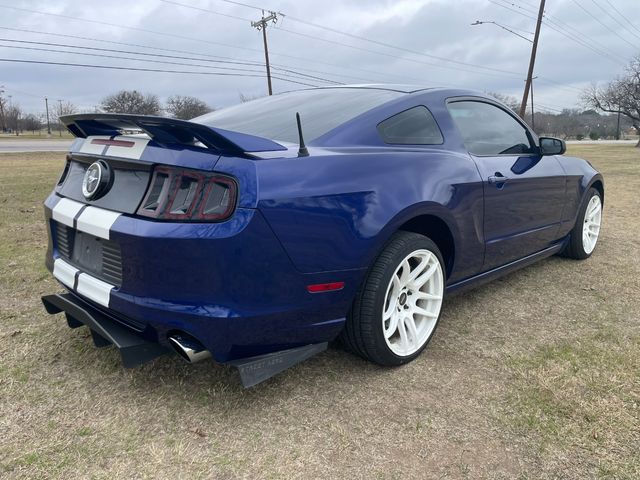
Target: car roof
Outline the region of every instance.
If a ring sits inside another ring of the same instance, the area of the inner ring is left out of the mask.
[[[430,87],[408,84],[373,84],[354,84],[340,85],[312,88],[315,89],[369,89],[393,91],[403,93],[414,93],[420,91],[434,89],[434,87]]]
[[[310,88],[306,90],[321,90],[344,89],[364,89],[392,91],[409,95],[420,93],[434,93],[439,92],[442,94],[449,94],[459,96],[472,96],[493,99],[493,97],[484,92],[475,90],[457,87],[427,86],[423,86],[414,84],[357,84],[335,85]]]

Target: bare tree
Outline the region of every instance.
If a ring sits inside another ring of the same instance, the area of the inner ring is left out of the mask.
[[[213,111],[214,109],[210,107],[203,101],[195,97],[191,96],[173,95],[168,98],[165,109],[170,116],[179,119],[188,120]]]
[[[17,135],[19,135],[21,115],[22,115],[22,111],[18,104],[14,104],[10,106],[5,106],[4,110],[5,122],[7,128]]]
[[[583,93],[582,99],[586,105],[599,110],[610,113],[615,113],[619,112],[630,120],[633,127],[640,136],[640,56],[636,56],[625,69],[625,73],[614,80],[605,86],[600,88],[596,85],[592,86]],[[640,139],[636,146],[640,148]]]
[[[42,127],[42,123],[40,119],[36,115],[32,114],[27,114],[22,120],[22,127],[24,130],[31,131],[35,134],[35,132],[40,130]]]
[[[503,94],[496,92],[487,92],[488,95],[492,96],[499,101],[507,106],[512,110],[518,113],[520,108],[520,103],[517,98],[512,96]]]
[[[67,128],[59,121],[59,117],[76,113],[77,109],[75,105],[68,101],[58,101],[55,110],[55,114],[58,119],[54,127],[59,133],[61,137],[62,133]]]
[[[5,132],[8,127],[7,128],[6,110],[8,107],[8,103],[6,98],[2,97],[2,90],[0,90],[0,133]]]
[[[239,98],[242,104],[259,98],[261,98],[265,95],[247,95],[241,92],[239,94]]]
[[[135,90],[129,91],[123,90],[115,94],[105,97],[102,101],[100,106],[103,111],[111,113],[122,113],[148,115],[160,115],[161,109],[160,103],[156,95],[148,94],[145,95]]]

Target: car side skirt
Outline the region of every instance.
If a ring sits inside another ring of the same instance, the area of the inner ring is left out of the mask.
[[[476,287],[489,282],[503,276],[543,259],[559,253],[565,246],[568,240],[568,236],[558,243],[544,249],[540,251],[496,268],[448,285],[446,289],[446,294],[456,294]]]

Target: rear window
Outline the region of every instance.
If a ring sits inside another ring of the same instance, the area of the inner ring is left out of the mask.
[[[443,137],[437,124],[430,111],[425,106],[417,106],[404,111],[393,116],[381,122],[377,128],[379,133],[385,142],[389,144],[422,145],[435,145],[443,143]]]
[[[298,137],[295,113],[300,112],[305,140],[308,142],[319,137],[345,122],[375,107],[404,95],[400,92],[386,90],[359,88],[328,88],[330,89],[302,90],[267,97],[215,111],[194,119],[192,121],[212,127],[225,129],[285,142],[298,143]]]

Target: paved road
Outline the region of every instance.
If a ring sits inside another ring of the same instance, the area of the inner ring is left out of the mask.
[[[0,153],[14,153],[31,152],[54,151],[68,151],[73,140],[66,139],[58,140],[54,139],[40,140],[36,140],[28,139],[20,140],[0,139]]]

